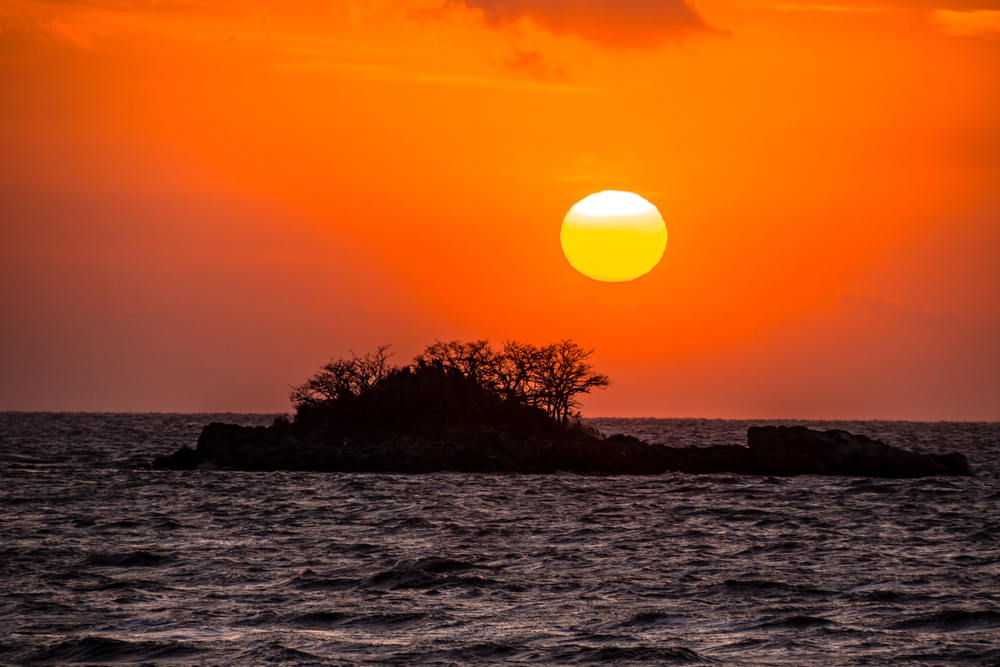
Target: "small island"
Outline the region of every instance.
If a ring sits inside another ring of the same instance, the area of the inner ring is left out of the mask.
[[[904,450],[840,430],[819,432],[802,427],[766,426],[749,428],[747,446],[675,447],[646,443],[627,435],[603,436],[580,421],[578,397],[611,384],[608,377],[595,371],[589,361],[593,353],[568,339],[540,347],[511,340],[496,350],[487,341],[434,343],[407,366],[391,365],[388,345],[361,357],[333,360],[291,393],[295,418],[278,417],[269,428],[213,423],[205,427],[194,450],[186,446],[169,456],[157,457],[151,464],[156,469],[405,473],[445,472],[550,474],[558,472],[605,475],[653,475],[672,472],[695,474],[728,473],[771,476],[828,475],[904,478],[940,475],[973,476],[964,454],[925,455]]]

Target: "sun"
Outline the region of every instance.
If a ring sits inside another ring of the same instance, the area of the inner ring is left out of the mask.
[[[663,255],[667,241],[667,231],[664,221],[655,206],[637,194],[628,192],[607,190],[590,195],[575,204],[564,218],[560,234],[562,248],[568,261],[576,270],[593,279],[608,282],[628,281],[643,275],[655,267]]]

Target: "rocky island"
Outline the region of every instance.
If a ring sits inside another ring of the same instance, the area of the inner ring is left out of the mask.
[[[407,473],[457,472],[549,474],[559,472],[608,475],[650,475],[674,472],[694,474],[727,473],[774,476],[833,475],[903,478],[939,475],[973,475],[963,454],[926,455],[908,451],[841,430],[815,431],[799,426],[749,427],[747,446],[675,447],[646,443],[627,435],[603,436],[570,416],[578,395],[611,383],[585,362],[591,355],[568,340],[541,348],[510,341],[498,352],[485,341],[457,342],[433,344],[408,367],[390,367],[386,347],[366,356],[332,362],[291,394],[297,410],[294,421],[279,416],[269,428],[213,423],[205,427],[194,450],[188,447],[153,461],[153,468],[178,470],[205,469]]]

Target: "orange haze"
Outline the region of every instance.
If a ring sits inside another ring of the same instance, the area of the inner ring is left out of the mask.
[[[615,384],[585,401],[588,415],[1000,420],[1000,3],[996,0],[854,0],[832,5],[763,0],[635,0],[348,0],[0,1],[0,410],[288,411],[287,391],[330,358],[392,342],[401,363],[436,339],[518,339],[538,343],[567,338],[596,349],[596,364]],[[559,249],[560,224],[572,203],[606,189],[634,191],[659,207],[670,239],[659,267],[631,283],[600,283],[573,271]]]

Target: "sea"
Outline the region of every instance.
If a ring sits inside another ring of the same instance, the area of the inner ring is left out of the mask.
[[[747,426],[784,423],[845,430],[925,453],[962,452],[978,476],[902,480],[808,476],[781,478],[732,475],[601,476],[443,473],[423,475],[151,470],[134,466],[195,442],[203,426],[213,420],[264,426],[274,415],[34,413],[0,413],[0,665],[724,665],[764,667],[782,665],[1000,665],[1000,423],[749,421],[682,419],[588,419],[596,429],[669,445],[745,444]]]

